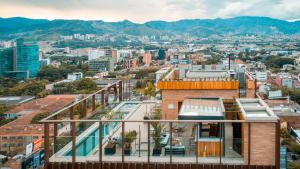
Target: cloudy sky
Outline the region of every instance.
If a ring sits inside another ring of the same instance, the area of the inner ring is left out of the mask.
[[[93,20],[116,21],[127,19],[131,21],[142,23],[151,20],[165,20],[170,21],[188,18],[188,19],[201,18],[216,18],[218,17],[225,18],[237,16],[267,16],[287,20],[293,20],[300,19],[300,0],[0,0],[0,17],[10,17],[19,16],[32,18],[63,19],[76,19]]]

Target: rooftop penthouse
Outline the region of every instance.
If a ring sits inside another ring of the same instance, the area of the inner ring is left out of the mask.
[[[162,119],[176,119],[182,103],[185,99],[202,97],[203,98],[214,98],[231,99],[239,97],[254,97],[255,89],[254,84],[255,82],[251,75],[242,69],[233,70],[215,69],[211,69],[212,66],[208,66],[210,69],[206,69],[207,65],[202,69],[195,68],[193,65],[191,68],[184,69],[178,68],[170,68],[160,79],[157,83],[157,87],[160,91],[162,96]]]
[[[192,98],[186,98],[182,102],[175,119],[155,119],[159,102],[155,101],[148,101],[138,102],[129,100],[125,94],[128,89],[126,82],[119,81],[103,89],[90,95],[75,103],[64,108],[41,121],[45,127],[45,168],[67,168],[71,167],[84,168],[97,168],[101,167],[108,168],[173,168],[246,168],[252,167],[257,168],[274,168],[279,167],[279,136],[280,124],[278,119],[263,101],[259,99],[250,100],[246,98],[236,99],[224,99],[219,97],[209,98],[200,96]],[[76,116],[74,108],[79,105],[83,105],[81,116]],[[48,133],[52,127],[54,135]],[[116,99],[104,99],[111,96]],[[92,104],[92,109],[85,108]],[[110,92],[112,87],[114,93]]]

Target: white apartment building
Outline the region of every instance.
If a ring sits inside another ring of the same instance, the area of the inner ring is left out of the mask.
[[[105,50],[101,49],[93,49],[89,51],[88,56],[88,60],[92,60],[97,59],[101,57],[104,57],[105,55]]]
[[[81,72],[73,72],[75,73],[68,74],[67,79],[69,80],[76,81],[74,80],[79,80],[83,78],[83,73]]]
[[[257,71],[255,72],[256,76],[255,74],[257,81],[267,81],[267,72],[263,72]]]

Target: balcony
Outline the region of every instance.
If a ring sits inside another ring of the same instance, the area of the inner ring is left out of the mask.
[[[64,123],[66,125],[75,126],[70,131],[58,136],[46,136],[49,141],[46,145],[49,149],[48,157],[50,162],[86,162],[90,161],[117,162],[159,162],[194,163],[209,164],[213,163],[218,164],[226,164],[245,165],[242,152],[243,142],[243,138],[233,138],[222,134],[225,129],[228,124],[232,125],[233,121],[156,121],[151,120],[137,121],[112,120],[108,121],[90,120],[64,120],[62,121],[52,121],[57,125]],[[218,130],[222,135],[197,136],[200,123],[210,123],[220,127]],[[81,133],[76,126],[89,124],[87,123],[94,123],[88,128]],[[159,135],[155,133],[154,124],[158,124],[163,126],[162,131]],[[131,141],[125,141],[129,139],[128,133],[133,132],[137,133]],[[49,128],[50,122],[46,122],[45,127],[46,132]],[[237,124],[244,123],[241,121],[234,121]],[[158,145],[162,149],[155,149]]]
[[[137,165],[152,164],[157,167],[161,164],[203,165],[230,166],[246,166],[251,165],[260,166],[250,160],[252,155],[250,152],[251,148],[251,127],[259,123],[263,124],[266,121],[248,121],[241,118],[241,114],[231,100],[225,100],[226,105],[222,110],[226,111],[225,119],[203,120],[144,120],[144,117],[148,115],[156,106],[156,101],[146,101],[142,102],[130,101],[124,91],[128,91],[126,83],[122,82],[117,82],[111,86],[87,97],[55,113],[40,122],[44,123],[45,145],[45,168],[53,167],[57,164],[62,166],[72,164],[85,165],[88,163],[93,163],[100,166],[108,164],[111,166],[119,164],[123,165],[133,163]],[[278,129],[277,120],[267,122]],[[82,105],[78,115],[74,112],[77,105]],[[110,88],[116,89],[112,96],[113,99],[109,99],[111,94]],[[272,168],[276,165],[268,164],[267,167]]]

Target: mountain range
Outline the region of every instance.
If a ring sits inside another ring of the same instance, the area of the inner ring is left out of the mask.
[[[126,20],[118,22],[106,22],[99,20],[88,21],[82,20],[67,20],[59,19],[55,20],[37,19],[31,19],[19,17],[7,18],[0,18],[0,39],[13,39],[21,36],[25,37],[41,39],[46,38],[56,38],[62,35],[70,35],[77,33],[88,34],[86,33],[102,35],[108,33],[117,35],[122,34],[138,36],[147,35],[172,35],[177,34],[184,35],[182,34],[198,37],[206,37],[212,35],[242,35],[246,34],[265,35],[284,34],[289,35],[296,34],[300,34],[300,21],[288,22],[288,21],[265,17],[245,16],[224,19],[219,18],[215,19],[187,19],[169,22],[165,21],[150,21],[142,24],[136,23]]]

